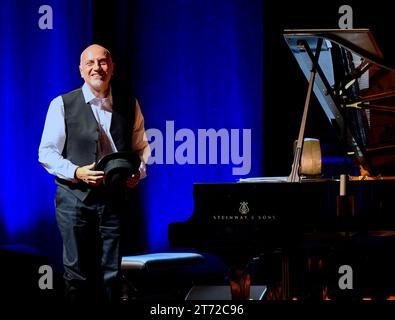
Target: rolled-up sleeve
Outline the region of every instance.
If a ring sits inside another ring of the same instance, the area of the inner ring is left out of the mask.
[[[138,153],[142,162],[140,168],[140,173],[142,179],[146,176],[146,164],[151,154],[151,150],[148,141],[145,131],[144,121],[144,117],[142,113],[141,108],[138,101],[136,99],[135,120],[132,138],[132,150]]]
[[[38,160],[50,174],[55,175],[60,178],[72,181],[74,181],[75,170],[79,167],[63,157],[62,154],[66,139],[63,101],[61,96],[57,96],[50,104],[47,114],[41,140],[38,153]]]

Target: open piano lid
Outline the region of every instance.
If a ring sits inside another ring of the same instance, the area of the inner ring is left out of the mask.
[[[339,138],[363,176],[386,175],[395,175],[395,69],[386,62],[371,32],[367,29],[329,29],[325,30],[311,29],[309,30],[284,30],[284,37],[305,76],[309,79],[312,68],[316,68],[316,72],[313,91]],[[318,64],[316,58],[318,53]]]

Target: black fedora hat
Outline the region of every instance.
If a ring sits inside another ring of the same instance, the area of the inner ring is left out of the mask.
[[[105,178],[103,183],[107,186],[116,187],[121,187],[125,186],[126,181],[129,176],[138,172],[140,167],[141,161],[139,157],[136,153],[132,152],[125,152],[115,152],[107,155],[100,159],[97,164],[95,170],[104,171]]]

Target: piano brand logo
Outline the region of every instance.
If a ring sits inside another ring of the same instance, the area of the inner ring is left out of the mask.
[[[220,221],[222,220],[238,222],[239,221],[256,221],[262,223],[269,223],[273,222],[277,220],[276,214],[268,213],[270,212],[265,212],[260,209],[257,209],[254,205],[252,208],[252,212],[249,206],[249,202],[245,201],[240,201],[239,206],[237,211],[231,210],[234,214],[229,213],[225,214],[213,214],[212,217],[213,220]]]
[[[240,202],[239,212],[242,214],[247,214],[249,211],[248,202]]]
[[[212,128],[208,129],[198,129],[196,133],[190,129],[186,128],[182,128],[175,131],[175,126],[174,121],[166,121],[165,133],[163,134],[159,129],[151,128],[146,130],[147,138],[151,148],[152,154],[148,161],[148,164],[177,164],[181,165],[190,164],[217,164],[226,165],[233,164],[232,171],[232,175],[248,175],[251,169],[251,129],[227,129],[223,128],[216,130]]]

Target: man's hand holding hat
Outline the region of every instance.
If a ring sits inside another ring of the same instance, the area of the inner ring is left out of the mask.
[[[101,184],[103,182],[104,176],[104,171],[94,171],[96,164],[94,161],[92,164],[81,167],[78,167],[75,172],[75,177],[80,180],[81,180],[86,183],[93,186],[97,186]]]

